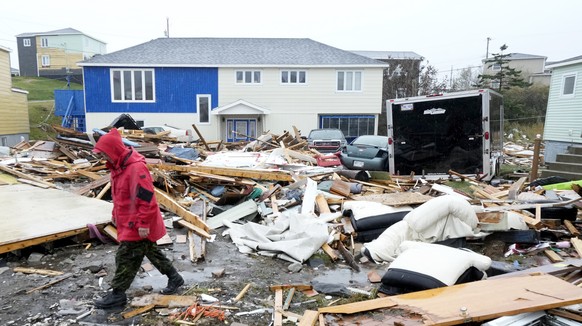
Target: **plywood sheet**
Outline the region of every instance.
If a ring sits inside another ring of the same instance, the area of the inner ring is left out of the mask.
[[[0,229],[0,246],[45,237],[56,234],[65,234],[69,231],[85,228],[87,224],[103,224],[111,221],[112,204],[102,200],[82,196],[64,190],[52,189],[44,189],[24,184],[15,184],[13,185],[0,186],[0,219],[2,227]]]
[[[318,312],[323,313],[329,312],[334,313],[367,311],[366,307],[377,308],[381,306],[409,309],[422,314],[425,319],[425,324],[452,325],[460,324],[469,321],[483,321],[503,316],[550,309],[575,304],[582,302],[582,289],[570,283],[548,274],[538,274],[481,281],[422,291],[333,307],[320,308]],[[467,313],[462,316],[463,307]]]

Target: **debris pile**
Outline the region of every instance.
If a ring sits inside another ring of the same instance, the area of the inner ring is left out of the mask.
[[[582,246],[578,216],[580,187],[575,181],[558,189],[548,185],[535,185],[523,177],[511,182],[488,183],[451,171],[440,180],[426,180],[412,176],[394,176],[382,171],[355,171],[325,164],[320,153],[309,149],[299,131],[293,126],[292,131],[277,135],[267,133],[247,142],[229,143],[205,140],[195,127],[199,139],[184,144],[162,133],[153,135],[134,130],[121,130],[126,143],[145,156],[156,186],[156,197],[166,216],[166,226],[175,233],[159,241],[158,245],[188,243],[188,261],[194,264],[207,260],[206,245],[219,237],[231,242],[242,255],[270,257],[284,262],[290,274],[308,273],[315,256],[321,255],[332,264],[345,264],[354,274],[367,270],[368,288],[313,282],[271,285],[267,304],[250,311],[239,304],[249,297],[253,284],[249,282],[230,303],[218,302],[210,293],[195,292],[172,296],[146,294],[134,295],[130,310],[121,314],[126,319],[152,314],[170,322],[193,325],[209,319],[217,323],[242,320],[252,321],[254,314],[270,314],[269,323],[311,325],[359,324],[369,319],[405,324],[458,324],[466,322],[484,322],[505,316],[539,313],[577,321],[582,320],[582,314],[575,305],[581,303]],[[76,216],[83,224],[58,223],[61,214],[38,216],[44,210],[32,204],[22,214],[37,215],[30,219],[31,225],[53,224],[55,228],[31,227],[24,236],[17,231],[27,217],[3,213],[7,227],[0,235],[0,255],[84,234],[98,240],[97,245],[115,246],[116,227],[109,223],[110,179],[104,163],[92,156],[91,149],[100,132],[86,134],[56,126],[59,136],[52,140],[19,143],[0,162],[0,189],[6,193],[31,193],[30,187],[50,193],[68,193],[91,201],[76,206],[105,204],[89,221]],[[52,270],[33,269],[17,266],[12,272],[45,275],[56,279],[30,291],[35,292],[64,281],[73,274]],[[325,295],[328,305],[319,305],[317,300],[309,301],[310,308],[299,308],[302,313],[291,312],[297,292],[304,299]],[[506,155],[511,155],[515,164],[529,164],[517,159],[531,155],[514,146],[507,146]],[[76,310],[76,321],[96,316],[95,310]],[[536,259],[537,264],[518,263],[532,257]],[[223,271],[213,271],[213,278],[222,279]],[[405,293],[427,291],[422,295],[411,297]],[[103,272],[100,266],[93,273]],[[374,316],[362,314],[372,311]]]

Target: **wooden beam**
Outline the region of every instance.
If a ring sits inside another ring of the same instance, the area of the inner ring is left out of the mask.
[[[306,310],[298,325],[301,326],[314,326],[317,321],[318,321],[319,313],[318,311],[308,310]]]
[[[67,231],[36,238],[0,245],[0,254],[32,246],[44,243],[50,242],[80,234],[87,231],[87,227]]]
[[[508,199],[511,200],[516,200],[518,195],[521,191],[524,185],[527,180],[527,177],[521,177],[519,180],[512,184],[508,190]]]
[[[159,204],[169,211],[179,216],[191,224],[196,226],[196,227],[205,231],[209,231],[209,227],[205,222],[201,220],[199,216],[187,210],[175,201],[170,195],[163,191],[155,187],[155,192],[156,198]]]
[[[580,236],[581,233],[580,232],[572,223],[572,222],[568,220],[564,220],[564,226],[567,228],[571,235],[576,236],[574,237]]]
[[[204,146],[207,151],[211,151],[211,150],[204,138],[198,129],[195,124],[192,124],[193,129],[194,129],[198,136],[200,140]]]
[[[282,315],[279,310],[282,310],[283,302],[283,290],[278,288],[275,292],[275,296],[274,307],[275,308],[274,315],[274,319],[273,326],[281,326],[283,325],[282,320]]]
[[[39,178],[34,177],[30,175],[20,172],[14,169],[7,166],[1,165],[0,166],[0,170],[1,170],[5,172],[16,176],[20,178],[26,179],[42,184],[50,188],[58,188],[58,187],[51,183],[45,181]]]
[[[286,171],[278,171],[254,169],[245,169],[233,168],[215,167],[195,165],[178,165],[156,164],[148,164],[148,167],[157,168],[162,170],[186,172],[193,171],[198,171],[212,174],[235,177],[247,178],[257,180],[284,181],[294,182],[294,181],[290,173]]]
[[[19,272],[27,274],[37,274],[51,276],[59,276],[64,274],[64,272],[57,271],[44,269],[28,268],[20,267],[16,267],[12,270],[15,272]]]

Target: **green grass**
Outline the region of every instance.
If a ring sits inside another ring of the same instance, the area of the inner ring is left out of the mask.
[[[13,77],[12,80],[13,87],[25,90],[29,92],[28,97],[28,101],[54,100],[54,90],[67,89],[67,82],[64,80],[57,80],[39,77],[24,77],[21,76],[17,77]],[[83,89],[81,84],[71,83],[70,89],[79,90]]]
[[[39,77],[20,77],[12,77],[12,86],[29,92],[28,96],[28,100],[30,131],[30,140],[48,140],[49,137],[54,137],[56,133],[52,130],[51,125],[61,125],[61,118],[54,115],[54,90],[67,89],[67,83],[63,80],[57,80]],[[83,85],[71,83],[70,88],[76,90],[81,90]]]

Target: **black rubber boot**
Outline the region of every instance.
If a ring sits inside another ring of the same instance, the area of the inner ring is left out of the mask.
[[[167,287],[163,289],[162,288],[161,293],[166,295],[173,294],[177,292],[178,288],[184,284],[184,280],[174,267],[171,272],[167,274],[168,280]]]
[[[125,306],[127,302],[127,298],[125,293],[121,291],[114,290],[101,299],[95,300],[94,304],[97,308],[101,309],[105,309],[117,307],[121,307]]]

